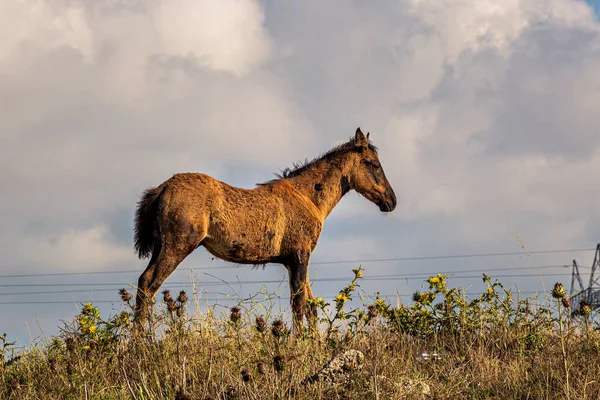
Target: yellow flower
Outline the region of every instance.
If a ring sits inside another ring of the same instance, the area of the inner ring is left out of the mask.
[[[488,287],[487,290],[488,294],[492,294],[493,293],[493,289],[490,287]]]
[[[432,284],[438,283],[439,282],[439,278],[437,277],[431,277],[429,281]]]
[[[97,326],[93,325],[89,328],[89,332],[92,333],[96,332],[97,328]]]
[[[314,300],[318,303],[322,303],[324,301],[322,297],[319,297]]]
[[[358,272],[357,270],[356,277],[357,278],[362,278],[363,276],[362,272],[359,270]]]
[[[348,299],[348,297],[344,295],[344,294],[340,292],[336,298],[337,301],[346,302]]]
[[[86,345],[84,346],[83,347],[84,350],[89,350],[90,348],[90,346],[88,345]]]

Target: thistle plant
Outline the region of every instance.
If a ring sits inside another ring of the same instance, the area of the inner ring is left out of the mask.
[[[570,397],[569,371],[566,345],[566,339],[564,334],[563,317],[563,300],[566,296],[566,291],[561,282],[556,282],[551,292],[551,296],[557,301],[558,311],[559,316],[558,319],[559,331],[559,335],[561,343],[561,348],[563,361],[563,365],[565,376],[565,390],[567,399],[571,398]],[[567,312],[569,311],[567,308]]]

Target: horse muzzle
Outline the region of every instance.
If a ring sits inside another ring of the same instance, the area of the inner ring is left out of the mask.
[[[386,198],[381,198],[378,204],[380,211],[385,212],[391,212],[396,208],[397,204],[397,200],[395,194],[392,193],[391,195]]]

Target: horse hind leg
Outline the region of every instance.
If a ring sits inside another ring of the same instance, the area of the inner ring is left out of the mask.
[[[161,252],[161,245],[159,240],[156,240],[151,258],[147,267],[141,275],[138,280],[135,311],[135,320],[140,326],[144,324],[148,317],[148,307],[151,300],[149,296],[148,289],[158,263],[158,259]]]
[[[180,242],[168,247],[162,251],[157,263],[157,267],[154,272],[148,290],[151,296],[154,297],[164,282],[174,271],[181,262],[198,247],[201,241],[192,243],[188,242]]]
[[[198,247],[206,235],[193,234],[191,235],[174,235],[170,238],[167,238],[160,248],[159,252],[153,262],[151,261],[148,267],[140,277],[138,281],[138,295],[136,299],[136,307],[140,322],[146,322],[148,315],[148,306],[154,303],[154,299],[156,294],[164,282],[184,259]]]

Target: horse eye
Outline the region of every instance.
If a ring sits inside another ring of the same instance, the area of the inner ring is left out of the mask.
[[[381,166],[378,162],[369,160],[366,160],[362,162],[374,168],[375,169],[379,169]]]

